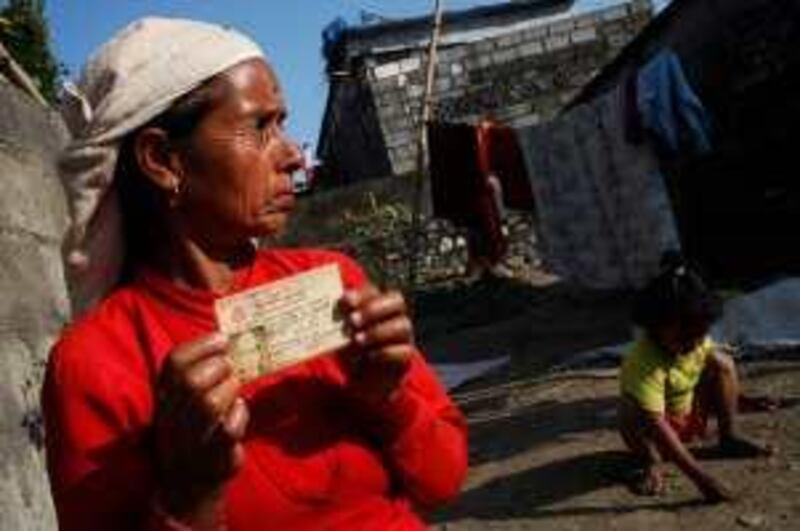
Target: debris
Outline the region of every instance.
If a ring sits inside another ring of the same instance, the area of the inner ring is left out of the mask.
[[[737,519],[737,524],[749,528],[759,528],[764,526],[766,519],[763,515],[755,513],[750,514],[746,514],[740,515]]]

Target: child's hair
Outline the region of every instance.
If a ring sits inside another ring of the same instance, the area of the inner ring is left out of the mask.
[[[721,314],[721,306],[719,300],[707,286],[698,273],[694,271],[677,251],[667,251],[661,257],[661,272],[635,295],[632,313],[632,321],[647,331],[671,322],[700,323],[710,326]]]

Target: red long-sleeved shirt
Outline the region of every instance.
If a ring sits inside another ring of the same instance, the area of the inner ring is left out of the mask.
[[[394,399],[376,410],[359,407],[348,392],[348,378],[335,353],[246,384],[242,391],[250,410],[244,465],[226,487],[225,514],[229,530],[413,530],[425,527],[411,506],[432,507],[456,495],[467,470],[466,423],[420,355],[416,356]],[[169,529],[165,519],[157,515],[152,502],[157,488],[151,447],[154,406],[154,384],[164,359],[177,345],[216,330],[212,293],[180,287],[149,271],[127,286],[119,289],[86,316],[67,329],[52,352],[43,391],[48,466],[60,527],[65,531]],[[340,254],[315,250],[273,250],[260,252],[255,265],[239,283],[242,290],[328,263],[338,263],[346,289],[361,286],[366,280],[359,266]]]

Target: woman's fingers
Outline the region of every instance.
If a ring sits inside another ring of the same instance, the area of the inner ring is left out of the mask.
[[[368,349],[379,349],[396,344],[398,344],[410,346],[413,341],[413,327],[410,320],[405,316],[399,316],[372,325],[357,331],[354,335],[354,342],[360,347]]]
[[[168,422],[192,432],[199,441],[208,442],[218,434],[238,396],[241,383],[235,375],[225,354],[226,338],[221,334],[212,334],[180,346],[168,357],[163,371],[159,393],[159,414]]]
[[[209,390],[231,376],[232,370],[229,362],[220,350],[205,350],[210,344],[206,344],[190,354],[195,358],[190,364],[185,357],[176,361],[168,359],[162,374],[159,391],[159,407],[162,414],[171,414],[184,411],[190,403],[197,403],[199,397]],[[179,356],[187,350],[180,350],[169,357]]]
[[[362,313],[358,311],[372,300],[380,296],[380,292],[374,285],[369,284],[358,289],[352,289],[345,292],[340,301],[340,307],[345,317],[346,322],[351,331],[352,335],[355,335],[359,329],[363,326],[364,320]]]
[[[224,428],[229,437],[234,440],[241,440],[245,435],[249,418],[249,411],[245,401],[241,398],[237,398],[224,419]]]
[[[224,424],[227,416],[234,405],[238,397],[241,383],[236,376],[230,376],[199,396],[199,408],[203,423],[207,426],[205,435],[208,436],[210,432],[216,431]]]
[[[178,347],[168,358],[167,363],[178,372],[182,372],[195,363],[203,359],[223,352],[227,346],[227,338],[224,334],[217,332],[216,332],[186,343]]]
[[[342,301],[342,306],[351,329],[355,349],[349,358],[355,379],[356,392],[371,400],[383,400],[396,390],[406,373],[415,350],[413,342],[413,325],[407,314],[407,306],[403,296],[397,291],[382,293],[373,286],[367,286],[360,290],[347,292]]]
[[[196,394],[202,393],[216,386],[229,377],[232,373],[232,368],[225,356],[218,356],[217,357],[207,358],[196,362],[188,368],[185,374],[185,381],[188,387]]]
[[[381,293],[373,286],[366,286],[363,290],[347,292],[343,301],[345,306],[350,308],[347,318],[352,330],[355,343],[359,346],[369,348],[376,348],[397,343],[413,343],[413,326],[407,315],[407,306],[403,295],[396,291]]]
[[[352,289],[345,292],[341,301],[345,311],[352,312],[370,300],[380,295],[380,291],[373,284],[368,284],[358,289]]]
[[[162,472],[162,482],[173,492],[196,492],[198,488],[216,489],[238,469],[244,457],[244,451],[240,441],[245,434],[248,420],[247,406],[239,396],[241,382],[234,372],[225,352],[227,341],[221,334],[213,334],[177,347],[165,361],[158,384],[158,405],[156,424],[157,459]],[[186,480],[191,480],[192,485],[187,485]]]
[[[376,323],[398,315],[405,315],[407,311],[407,306],[404,298],[400,292],[392,291],[386,293],[377,295],[365,300],[350,313],[349,318],[351,326],[355,329],[367,327],[374,323]]]

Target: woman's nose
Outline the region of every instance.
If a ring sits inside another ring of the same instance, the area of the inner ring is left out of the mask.
[[[304,161],[302,152],[298,144],[288,137],[283,138],[284,145],[282,161],[284,171],[291,172],[303,169]]]

